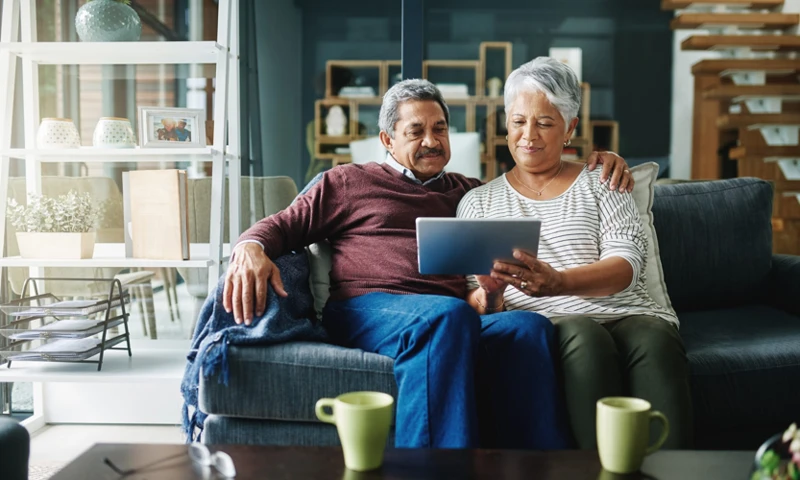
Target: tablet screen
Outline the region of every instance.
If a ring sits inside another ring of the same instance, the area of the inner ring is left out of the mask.
[[[538,251],[538,244],[541,225],[541,221],[532,218],[518,219],[472,219],[450,218],[418,218],[416,222],[417,234],[419,271],[423,274],[484,275],[490,273],[493,263],[497,260],[520,264],[513,257],[513,249],[520,249],[536,255]]]

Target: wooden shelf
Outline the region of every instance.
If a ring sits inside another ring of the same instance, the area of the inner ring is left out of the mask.
[[[733,114],[721,115],[717,120],[717,126],[721,129],[735,129],[744,128],[756,125],[800,125],[800,114],[784,114]]]
[[[705,90],[702,95],[704,99],[713,100],[730,100],[736,102],[752,98],[800,98],[800,84],[773,84],[771,85],[721,85]]]
[[[329,161],[334,165],[351,162],[351,155],[331,153],[332,145],[345,145],[356,139],[366,138],[362,135],[355,135],[359,120],[359,109],[365,106],[379,107],[382,101],[382,97],[339,97],[331,95],[331,72],[333,68],[380,68],[380,89],[383,94],[390,85],[389,68],[400,66],[399,60],[373,60],[363,61],[331,60],[326,63],[326,97],[315,101],[315,119],[314,158]],[[448,105],[465,113],[465,132],[474,132],[485,130],[488,134],[485,144],[487,150],[481,155],[481,160],[487,167],[485,180],[492,180],[495,174],[496,154],[496,146],[508,145],[503,135],[495,136],[504,101],[504,97],[489,97],[485,95],[486,57],[488,52],[501,53],[505,59],[506,78],[511,71],[512,47],[511,42],[481,42],[478,52],[479,60],[426,60],[423,65],[423,77],[427,78],[430,68],[464,69],[475,72],[475,94],[465,97],[445,97]],[[324,120],[326,107],[339,105],[349,108],[348,117],[350,129],[349,134],[341,136],[324,136]],[[573,145],[579,148],[582,155],[587,156],[592,145],[590,122],[591,89],[589,84],[584,82],[581,86],[583,96],[581,109],[579,113],[581,124],[586,126],[581,137],[573,139]],[[483,118],[485,112],[485,120],[478,121],[479,114]]]
[[[318,137],[318,142],[321,144],[335,144],[340,145],[344,144],[344,145],[348,144],[356,139],[349,136],[331,136],[323,135]]]
[[[692,29],[715,28],[727,26],[735,26],[748,29],[786,29],[800,24],[800,15],[796,14],[774,13],[683,13],[674,18],[670,24],[672,29]]]
[[[667,10],[684,9],[693,6],[710,6],[722,4],[744,8],[774,8],[784,4],[784,0],[726,0],[722,1],[718,0],[662,0],[661,5],[662,10]]]
[[[685,51],[706,50],[719,50],[741,48],[748,48],[755,51],[795,51],[800,50],[800,36],[796,35],[694,35],[684,40],[681,44],[681,49]]]
[[[706,59],[697,63],[692,66],[692,74],[696,75],[705,74],[715,74],[719,75],[729,72],[744,72],[748,71],[757,72],[766,72],[767,74],[782,75],[800,72],[800,59]]]
[[[77,65],[82,64],[99,65],[164,64],[208,64],[217,62],[219,54],[226,51],[214,41],[195,42],[176,41],[174,42],[41,42],[35,43],[13,42],[0,44],[0,51],[4,50],[41,64],[68,65]]]

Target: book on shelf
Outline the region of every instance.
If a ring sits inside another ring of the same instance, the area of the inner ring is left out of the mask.
[[[188,183],[185,170],[142,170],[123,173],[123,212],[125,227],[126,255],[132,258],[142,258],[162,260],[189,260],[188,195]]]

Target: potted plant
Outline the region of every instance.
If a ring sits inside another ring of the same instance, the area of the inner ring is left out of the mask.
[[[95,240],[94,226],[97,219],[97,210],[93,207],[90,193],[79,193],[72,190],[55,198],[38,195],[30,195],[26,206],[20,205],[13,199],[9,199],[7,210],[8,219],[15,228],[20,254],[23,258],[80,259],[92,257]]]
[[[777,434],[764,442],[757,452],[754,464],[754,470],[751,476],[751,480],[800,480],[800,432],[795,422],[782,434]]]
[[[96,243],[124,243],[123,228],[123,204],[121,196],[113,196],[97,204]]]

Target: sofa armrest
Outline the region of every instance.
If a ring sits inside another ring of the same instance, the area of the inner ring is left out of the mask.
[[[30,448],[30,438],[27,430],[12,419],[0,416],[0,450],[3,460],[0,464],[0,478],[7,480],[24,480],[28,478],[28,472]]]
[[[795,315],[800,316],[800,256],[790,255],[776,254],[772,256],[772,266],[770,274],[767,294],[769,302],[773,305]]]

